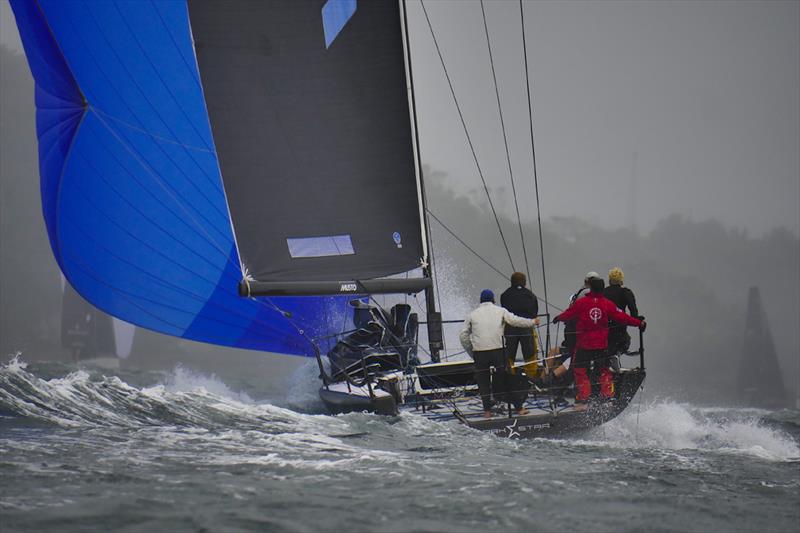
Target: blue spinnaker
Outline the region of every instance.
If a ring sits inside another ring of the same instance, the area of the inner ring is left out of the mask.
[[[222,345],[301,355],[313,355],[309,339],[340,331],[347,317],[346,297],[284,297],[267,300],[239,298],[236,288],[244,273],[238,255],[193,46],[187,6],[183,1],[162,2],[33,0],[11,1],[35,83],[43,215],[55,258],[72,286],[96,307],[136,325],[178,337]]]

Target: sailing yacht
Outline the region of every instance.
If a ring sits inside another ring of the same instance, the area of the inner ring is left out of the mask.
[[[774,342],[765,311],[762,304],[759,288],[754,286],[749,288],[742,352],[737,385],[739,401],[748,406],[766,408],[783,408],[789,405],[789,396],[785,388]]]
[[[530,416],[474,419],[475,387],[471,361],[451,361],[443,351],[442,326],[461,317],[447,317],[435,299],[436,276],[422,168],[405,0],[160,1],[133,3],[116,0],[11,0],[11,4],[35,82],[43,215],[54,256],[70,286],[96,307],[124,321],[165,334],[214,344],[317,358],[323,383],[320,394],[332,412],[363,410],[386,414],[408,410],[513,437],[558,433],[599,424],[623,411],[645,378],[642,348],[639,367],[617,374],[617,403],[580,414],[559,392],[531,389]],[[384,310],[373,299],[378,294],[422,295],[422,318],[403,302]],[[418,325],[427,329],[427,347],[419,346]]]

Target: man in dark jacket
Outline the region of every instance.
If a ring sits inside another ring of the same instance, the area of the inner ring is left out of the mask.
[[[501,296],[501,306],[515,315],[526,318],[535,319],[537,324],[538,304],[537,298],[533,292],[526,288],[526,275],[520,272],[514,272],[511,277],[511,285]],[[505,325],[505,333],[506,353],[510,365],[513,365],[519,347],[521,347],[523,358],[526,363],[534,362],[536,353],[532,328],[521,328]]]
[[[603,296],[604,283],[603,279],[593,279],[589,281],[591,292],[584,297],[577,299],[570,308],[554,318],[552,322],[558,322],[577,319],[577,351],[572,363],[576,385],[576,410],[585,410],[592,391],[587,369],[593,362],[600,367],[600,396],[605,399],[612,399],[614,395],[613,377],[607,364],[608,324],[611,319],[621,324],[645,328],[645,323],[618,310],[615,304]]]
[[[608,274],[609,285],[604,290],[604,296],[616,304],[618,309],[629,314],[634,317],[639,318],[639,313],[634,294],[628,287],[623,287],[624,279],[624,272],[618,267],[613,267]],[[628,351],[631,343],[631,338],[624,325],[611,321],[609,325],[608,350],[609,355],[613,355],[626,352]]]

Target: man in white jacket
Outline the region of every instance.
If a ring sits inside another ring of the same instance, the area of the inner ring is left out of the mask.
[[[483,405],[484,417],[488,418],[492,417],[491,406],[492,382],[491,367],[495,367],[495,381],[502,386],[495,386],[495,392],[505,392],[504,387],[506,379],[506,361],[503,341],[504,329],[506,325],[523,328],[532,328],[535,320],[520,317],[495,304],[492,290],[486,289],[481,292],[479,306],[470,313],[460,334],[460,340],[463,347],[474,359],[475,375]],[[515,407],[520,416],[528,413],[520,401]]]

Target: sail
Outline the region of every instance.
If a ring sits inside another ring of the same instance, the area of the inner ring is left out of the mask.
[[[397,1],[320,0],[316,1],[215,2],[190,0],[189,13],[203,88],[242,261],[249,274],[257,281],[364,280],[407,271],[420,267],[424,254],[404,57],[400,7]]]
[[[749,405],[761,407],[785,407],[787,403],[787,397],[773,339],[762,303],[758,287],[750,287],[748,294],[748,302],[742,358],[739,370],[738,386],[740,399]]]
[[[311,112],[316,104],[337,97],[336,82],[310,78],[307,70],[270,77],[262,88],[229,88],[231,113],[244,129],[225,119],[223,88],[212,57],[207,74],[198,64],[193,43],[194,15],[209,56],[217,56],[228,38],[229,65],[250,68],[248,54],[282,56],[284,37],[271,37],[267,31],[278,31],[266,9],[273,6],[282,19],[311,33],[311,16],[319,31],[320,49],[337,53],[339,45],[353,47],[351,28],[368,30],[362,45],[380,47],[376,35],[385,31],[400,43],[396,19],[389,28],[370,26],[398,11],[395,2],[379,2],[381,17],[373,13],[372,2],[359,2],[348,18],[348,2],[335,2],[334,15],[325,15],[326,2],[231,3],[131,2],[108,0],[12,0],[12,6],[35,83],[42,209],[55,259],[72,286],[94,306],[133,324],[174,336],[223,345],[305,355],[314,353],[310,339],[340,331],[349,313],[346,297],[241,298],[236,289],[246,269],[278,279],[319,280],[341,273],[376,276],[413,268],[422,260],[419,206],[408,201],[410,140],[389,146],[408,132],[407,104],[388,105],[386,114],[350,116],[339,131],[322,126],[345,101]],[[293,104],[291,96],[273,105],[268,97],[241,103],[242,93],[273,95],[283,77],[325,87],[329,93],[304,93],[293,85],[301,113],[291,118],[275,109]],[[400,221],[391,204],[374,207],[360,189],[391,190],[399,207],[408,211]],[[384,108],[373,101],[385,87],[370,80],[356,83],[354,99],[370,101],[369,112]],[[326,75],[346,77],[371,69],[368,61],[358,65],[340,56],[337,68],[324,66]],[[403,64],[379,59],[380,72],[401,86],[392,97],[405,90]],[[320,142],[320,137],[295,122],[312,116],[320,131],[335,138],[319,149],[304,141]],[[261,6],[239,38],[232,31],[247,6]],[[288,70],[303,63],[306,50],[300,46],[293,58],[274,66]],[[384,237],[361,227],[390,228],[388,254]],[[379,135],[381,129],[393,138],[370,142],[359,135]],[[290,143],[296,158],[293,163],[279,159]],[[365,267],[349,269],[353,255],[366,258]],[[290,11],[289,6],[316,5],[316,11]],[[283,145],[270,146],[280,132],[286,132]],[[211,10],[220,6],[232,16],[216,16]],[[403,129],[394,121],[404,109],[406,113]],[[295,179],[304,185],[283,193]],[[244,50],[254,39],[265,46]],[[242,154],[255,157],[247,169]],[[358,173],[360,182],[347,182],[351,173]],[[346,163],[356,151],[364,157]],[[300,179],[301,172],[319,175]],[[256,38],[258,24],[266,30]],[[234,77],[236,85],[250,81]],[[242,257],[236,243],[241,235]],[[375,162],[386,156],[384,167]],[[294,270],[293,264],[311,265]]]

